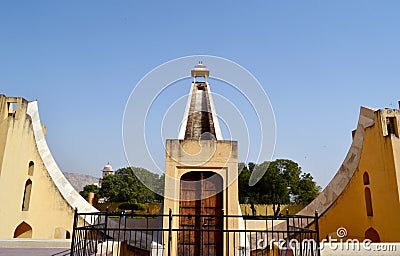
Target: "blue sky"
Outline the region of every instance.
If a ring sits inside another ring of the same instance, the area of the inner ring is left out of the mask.
[[[354,1],[232,1],[224,3],[215,1],[143,1],[139,3],[132,1],[0,1],[0,93],[10,96],[22,96],[29,100],[38,99],[42,122],[47,126],[47,141],[57,162],[63,171],[86,173],[99,177],[101,168],[109,161],[116,169],[127,165],[121,140],[122,118],[126,102],[136,83],[148,72],[160,64],[179,57],[198,54],[215,55],[232,60],[249,70],[261,83],[268,95],[275,113],[277,130],[275,158],[290,158],[300,163],[304,171],[311,172],[320,185],[325,186],[333,176],[342,162],[351,142],[351,131],[356,125],[360,105],[396,108],[400,90],[400,1]]]

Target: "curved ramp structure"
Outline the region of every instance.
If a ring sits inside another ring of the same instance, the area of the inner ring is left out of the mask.
[[[375,242],[393,242],[400,241],[400,225],[398,218],[400,211],[400,141],[399,137],[400,117],[400,110],[394,109],[377,109],[365,107],[361,107],[357,127],[353,134],[353,141],[344,162],[332,180],[319,196],[297,214],[300,215],[313,215],[316,210],[319,214],[319,227],[321,239],[332,237],[333,238],[356,239],[360,240],[369,239]],[[286,222],[274,228],[285,228]]]
[[[352,143],[346,157],[337,173],[323,191],[319,195],[318,197],[297,214],[302,215],[313,215],[316,210],[321,215],[325,213],[329,208],[339,197],[344,191],[358,167],[362,151],[365,129],[374,125],[374,113],[376,109],[361,107],[360,114],[356,130],[355,131]]]
[[[37,101],[30,102],[20,97],[8,97],[0,94],[0,203],[0,238],[15,238],[19,237],[30,238],[71,238],[73,219],[75,207],[80,212],[96,212],[97,210],[81,197],[64,176],[55,161],[46,142],[45,136],[46,128],[40,121]],[[90,224],[91,220],[78,220],[81,222],[86,221]],[[25,231],[24,227],[30,227]]]
[[[28,103],[27,113],[31,118],[34,135],[37,148],[44,165],[52,180],[65,200],[73,209],[77,208],[79,213],[92,212],[97,212],[98,210],[88,203],[72,186],[63,174],[59,168],[52,155],[47,144],[40,120],[39,116],[38,107],[37,101],[33,101]]]

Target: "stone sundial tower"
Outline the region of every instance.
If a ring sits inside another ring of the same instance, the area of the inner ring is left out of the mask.
[[[166,171],[164,201],[164,214],[168,214],[171,208],[173,214],[184,215],[173,219],[172,228],[181,230],[172,237],[172,247],[171,255],[188,255],[187,250],[192,255],[203,255],[203,252],[214,252],[209,255],[224,255],[224,252],[232,251],[227,249],[229,236],[222,232],[201,232],[205,230],[238,229],[238,218],[227,219],[221,215],[240,215],[238,204],[238,154],[237,141],[222,140],[222,135],[210,90],[210,85],[207,81],[210,71],[200,62],[191,72],[193,79],[178,139],[170,139],[166,141]],[[168,222],[164,220],[164,228],[168,228]]]

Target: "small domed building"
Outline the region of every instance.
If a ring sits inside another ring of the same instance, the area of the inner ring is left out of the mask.
[[[102,170],[102,176],[99,180],[99,187],[101,187],[103,178],[108,175],[112,175],[113,173],[114,172],[112,167],[108,161],[107,166],[106,164]]]

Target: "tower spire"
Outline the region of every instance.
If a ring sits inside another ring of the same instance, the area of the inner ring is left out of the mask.
[[[188,100],[179,135],[179,139],[192,140],[222,140],[222,135],[213,102],[209,84],[207,81],[207,77],[209,77],[210,72],[202,62],[200,61],[191,72],[193,79]]]

